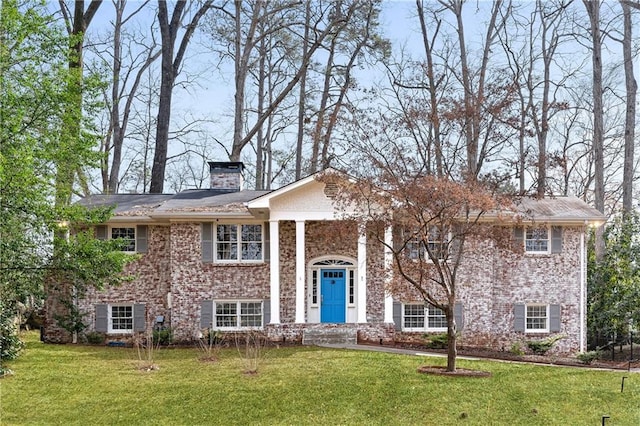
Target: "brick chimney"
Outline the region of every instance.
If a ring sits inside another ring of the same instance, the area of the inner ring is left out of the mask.
[[[241,162],[209,162],[210,170],[210,189],[222,192],[236,192],[242,190],[243,184],[243,174],[244,164]]]

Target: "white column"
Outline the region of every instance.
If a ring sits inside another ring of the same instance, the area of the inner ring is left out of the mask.
[[[296,221],[296,294],[295,301],[296,299],[295,322],[298,323],[305,323],[305,221]]]
[[[385,290],[384,307],[384,323],[393,323],[393,298],[389,290],[391,284],[393,260],[392,252],[390,248],[393,242],[392,230],[389,226],[385,231],[384,242],[385,240],[384,255]]]
[[[357,323],[367,323],[367,318],[366,316],[367,310],[366,302],[367,298],[367,257],[366,244],[367,240],[366,235],[366,224],[361,224],[358,228],[357,257],[358,267],[357,299]]]
[[[270,297],[271,319],[272,324],[280,324],[280,273],[279,226],[279,221],[269,221],[270,239]]]
[[[585,238],[586,224],[580,235],[580,275],[579,318],[580,323],[579,330],[579,348],[580,352],[585,352],[586,335],[585,331],[586,325],[586,318],[585,316],[586,304],[585,300],[586,296],[586,277],[587,253],[585,249]]]

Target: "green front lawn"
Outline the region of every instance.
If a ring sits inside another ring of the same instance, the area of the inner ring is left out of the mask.
[[[370,352],[333,350],[309,347],[269,349],[255,376],[243,374],[244,364],[236,349],[223,350],[219,362],[209,363],[199,361],[200,352],[195,349],[160,349],[155,356],[159,371],[140,371],[138,354],[134,349],[64,345],[46,345],[38,342],[36,334],[29,334],[27,349],[19,359],[8,364],[15,374],[0,380],[0,424],[89,424],[169,424],[173,425],[222,424],[356,424],[407,425],[411,424],[544,425],[600,425],[602,416],[610,415],[607,425],[640,425],[640,374],[488,362],[459,361],[459,367],[491,371],[491,378],[440,377],[420,374],[415,371],[422,364],[444,365],[444,359]],[[624,393],[620,392],[621,380],[626,374]]]

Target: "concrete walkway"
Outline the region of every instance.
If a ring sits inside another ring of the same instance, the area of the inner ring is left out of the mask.
[[[435,352],[419,351],[412,349],[405,349],[387,346],[348,344],[321,344],[317,346],[335,349],[361,350],[366,351],[381,352],[416,356],[431,357],[446,358],[447,354]],[[635,373],[640,373],[640,368],[633,368],[629,370],[625,369],[604,368],[598,367],[567,365],[547,363],[489,358],[482,358],[459,355],[457,359],[461,360],[499,362],[508,363],[534,365],[556,367],[586,369],[598,371],[628,372]]]

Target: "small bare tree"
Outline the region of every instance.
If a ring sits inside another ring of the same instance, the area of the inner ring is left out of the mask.
[[[497,209],[500,203],[499,199],[479,183],[460,184],[447,178],[419,174],[407,175],[396,171],[407,168],[398,164],[377,162],[377,177],[360,179],[356,183],[345,184],[343,180],[336,181],[334,174],[321,179],[338,184],[341,189],[337,198],[337,204],[347,217],[366,223],[368,229],[379,242],[384,245],[393,258],[394,272],[388,292],[400,299],[410,294],[417,294],[428,304],[442,310],[446,316],[448,350],[447,371],[455,371],[457,352],[457,328],[454,311],[459,283],[458,275],[464,255],[465,241],[487,231],[481,220],[486,212]]]

